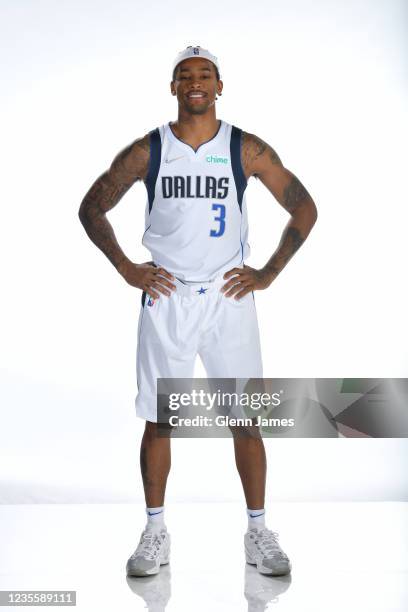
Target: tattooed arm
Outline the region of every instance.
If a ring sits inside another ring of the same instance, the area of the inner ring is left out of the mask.
[[[128,259],[118,244],[113,228],[107,218],[106,213],[113,208],[136,181],[145,180],[149,163],[150,149],[149,135],[143,137],[136,140],[117,154],[108,170],[99,176],[90,188],[83,199],[78,213],[81,222],[90,239],[107,257],[129,284],[147,291],[155,298],[159,297],[154,288],[161,293],[170,295],[169,291],[162,286],[165,285],[171,289],[176,287],[162,277],[170,279],[174,278],[166,270],[147,264],[137,264]]]
[[[272,147],[255,135],[243,131],[242,150],[242,161],[243,169],[247,179],[251,176],[258,177],[282,206],[290,213],[291,217],[284,230],[279,245],[271,257],[262,269],[256,270],[248,266],[231,269],[223,277],[232,279],[222,287],[227,297],[234,295],[237,300],[255,289],[263,289],[269,286],[306,239],[317,219],[317,210],[314,202],[305,188],[296,176],[289,170],[284,167],[279,157]]]

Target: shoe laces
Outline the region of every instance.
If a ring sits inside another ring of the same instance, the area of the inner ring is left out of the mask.
[[[143,532],[141,537],[140,542],[134,555],[135,557],[139,554],[143,555],[144,558],[149,559],[154,559],[157,555],[163,540],[162,535],[163,534],[148,530]]]
[[[267,555],[270,554],[278,553],[284,557],[286,556],[281,549],[279,543],[278,544],[279,534],[273,531],[266,528],[264,528],[255,535],[254,543],[257,544],[261,551]]]

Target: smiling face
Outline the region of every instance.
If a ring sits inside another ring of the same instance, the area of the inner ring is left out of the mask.
[[[177,96],[178,102],[180,107],[191,114],[204,114],[210,107],[214,105],[216,95],[221,93],[223,85],[222,81],[217,79],[217,73],[215,65],[207,59],[195,57],[184,60],[176,67],[175,79],[171,83],[171,90],[172,94]]]

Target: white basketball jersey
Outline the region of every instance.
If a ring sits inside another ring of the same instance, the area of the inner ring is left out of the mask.
[[[163,267],[183,281],[204,281],[209,280],[242,263],[249,255],[247,210],[245,196],[247,183],[241,162],[241,146],[242,130],[220,119],[218,132],[195,151],[192,146],[175,137],[169,122],[150,132],[150,156],[148,173],[145,180],[148,196],[145,217],[145,231],[141,242],[150,252],[155,264]]]

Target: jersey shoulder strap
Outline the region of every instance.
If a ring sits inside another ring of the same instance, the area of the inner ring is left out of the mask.
[[[247,180],[242,165],[242,159],[241,155],[242,147],[242,130],[232,124],[231,128],[230,151],[231,165],[238,197],[238,204],[242,213],[242,205],[243,195],[247,185]]]
[[[148,194],[149,212],[150,213],[153,203],[155,192],[155,187],[160,167],[161,159],[161,151],[162,145],[160,131],[158,127],[149,132],[150,152],[148,170],[145,182]]]

